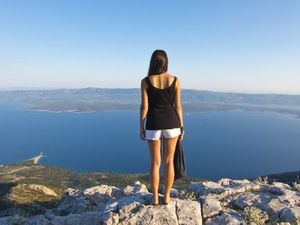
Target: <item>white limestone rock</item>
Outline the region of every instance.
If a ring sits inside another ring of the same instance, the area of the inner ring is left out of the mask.
[[[220,215],[210,218],[207,219],[204,223],[204,225],[247,225],[246,221],[243,219],[243,215],[240,213],[231,209],[227,209],[229,210],[222,211],[220,214]]]
[[[289,222],[293,223],[300,224],[300,207],[295,207],[291,208],[286,208],[282,210],[280,217],[281,220],[285,222]]]
[[[176,199],[175,205],[176,215],[177,213],[178,223],[181,225],[202,225],[201,204],[195,201],[187,200]]]
[[[50,224],[53,225],[72,225],[79,224],[90,225],[101,224],[101,223],[103,220],[103,214],[100,212],[94,211],[90,211],[92,212],[85,212],[78,214],[71,214],[64,216],[58,216],[54,217]]]
[[[133,186],[129,186],[129,185],[125,188],[122,190],[123,195],[130,195],[138,193],[146,193],[148,192],[147,188],[145,184],[141,184],[141,182],[140,181],[136,181]]]
[[[219,184],[215,182],[211,181],[205,181],[203,182],[190,182],[192,183],[188,185],[187,189],[190,191],[192,191],[199,196],[204,195],[206,195],[212,193],[216,193],[218,194],[223,192],[227,189],[226,188]]]
[[[50,225],[50,221],[42,215],[38,215],[31,218],[31,219],[27,221],[24,225]]]
[[[244,209],[248,206],[255,207],[268,214],[268,218],[274,220],[273,224],[282,225],[293,225],[299,223],[300,215],[300,193],[284,183],[274,182],[271,184],[265,184],[257,181],[241,180],[235,180],[227,178],[223,178],[216,182],[211,181],[193,182],[187,187],[188,191],[193,191],[196,195],[196,200],[185,199],[185,191],[179,190],[173,188],[171,192],[171,202],[167,205],[154,206],[151,204],[153,195],[147,191],[146,185],[136,181],[132,186],[128,186],[122,189],[112,186],[104,185],[100,185],[83,190],[67,189],[57,208],[51,210],[47,210],[45,214],[26,218],[16,216],[0,218],[0,224],[7,225],[15,224],[18,222],[23,225],[56,225],[83,224],[87,225],[92,224],[114,225],[131,224],[163,224],[190,225],[199,224],[218,225],[227,224],[234,225],[247,224],[244,215]],[[160,192],[159,197],[163,197]]]
[[[12,217],[4,217],[0,218],[0,225],[10,225],[11,223],[10,224],[11,218]]]
[[[171,188],[170,195],[170,196],[176,198],[174,197],[179,198],[184,194],[184,191],[175,189],[176,188]],[[165,187],[162,187],[162,189],[161,193],[164,194],[165,194]]]
[[[204,198],[201,202],[202,202],[202,217],[205,219],[209,217],[211,217],[215,215],[218,215],[222,209],[221,202],[212,197],[206,197],[208,198]]]
[[[221,179],[217,181],[217,183],[223,186],[231,186],[235,185],[248,184],[250,183],[250,181],[246,179],[236,180],[235,180],[228,178],[221,178]]]
[[[57,209],[58,213],[63,216],[66,215],[73,213],[74,214],[82,213],[84,212],[92,209],[92,206],[89,200],[85,198],[81,191],[68,190],[65,195],[64,195],[60,204]]]

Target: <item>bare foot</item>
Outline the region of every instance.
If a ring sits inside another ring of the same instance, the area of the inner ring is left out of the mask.
[[[165,194],[164,197],[163,202],[164,204],[168,204],[170,201],[170,194]]]
[[[154,205],[158,205],[159,203],[159,201],[158,196],[154,196],[153,194],[152,201],[153,206]]]

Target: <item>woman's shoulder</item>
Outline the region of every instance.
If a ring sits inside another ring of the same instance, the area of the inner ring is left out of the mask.
[[[147,77],[146,75],[143,79],[142,77],[141,84],[141,85],[147,88],[148,84]]]
[[[169,74],[172,78],[172,79],[176,80],[176,83],[180,81],[179,80],[178,76],[173,74]]]
[[[146,82],[147,76],[146,76],[142,78],[141,81],[142,82]]]
[[[180,81],[177,75],[171,75],[174,77],[175,85],[176,88],[180,88]]]
[[[148,82],[148,78],[149,80],[148,76],[146,76],[140,81],[147,84]]]
[[[176,79],[178,80],[178,76],[173,74],[168,73],[168,74],[171,78]]]

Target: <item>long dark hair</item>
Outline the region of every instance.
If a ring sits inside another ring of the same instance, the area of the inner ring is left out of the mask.
[[[166,52],[163,50],[155,50],[152,54],[152,55],[148,72],[148,76],[156,74],[160,74],[166,72],[167,72],[168,68],[168,58]]]

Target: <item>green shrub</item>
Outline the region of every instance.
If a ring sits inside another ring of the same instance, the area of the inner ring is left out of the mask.
[[[256,178],[256,182],[257,181],[264,184],[268,184],[269,182],[268,177],[260,177],[260,176]]]
[[[293,189],[297,191],[300,191],[300,183],[298,183],[295,181],[292,185]]]
[[[266,212],[264,212],[260,209],[256,207],[250,206],[246,206],[244,209],[244,218],[249,224],[253,223],[257,225],[264,225],[269,220],[268,215]]]
[[[196,200],[197,198],[196,193],[195,195],[195,191],[194,193],[193,191],[189,192],[188,191],[184,193],[183,197],[186,199],[192,200]]]

